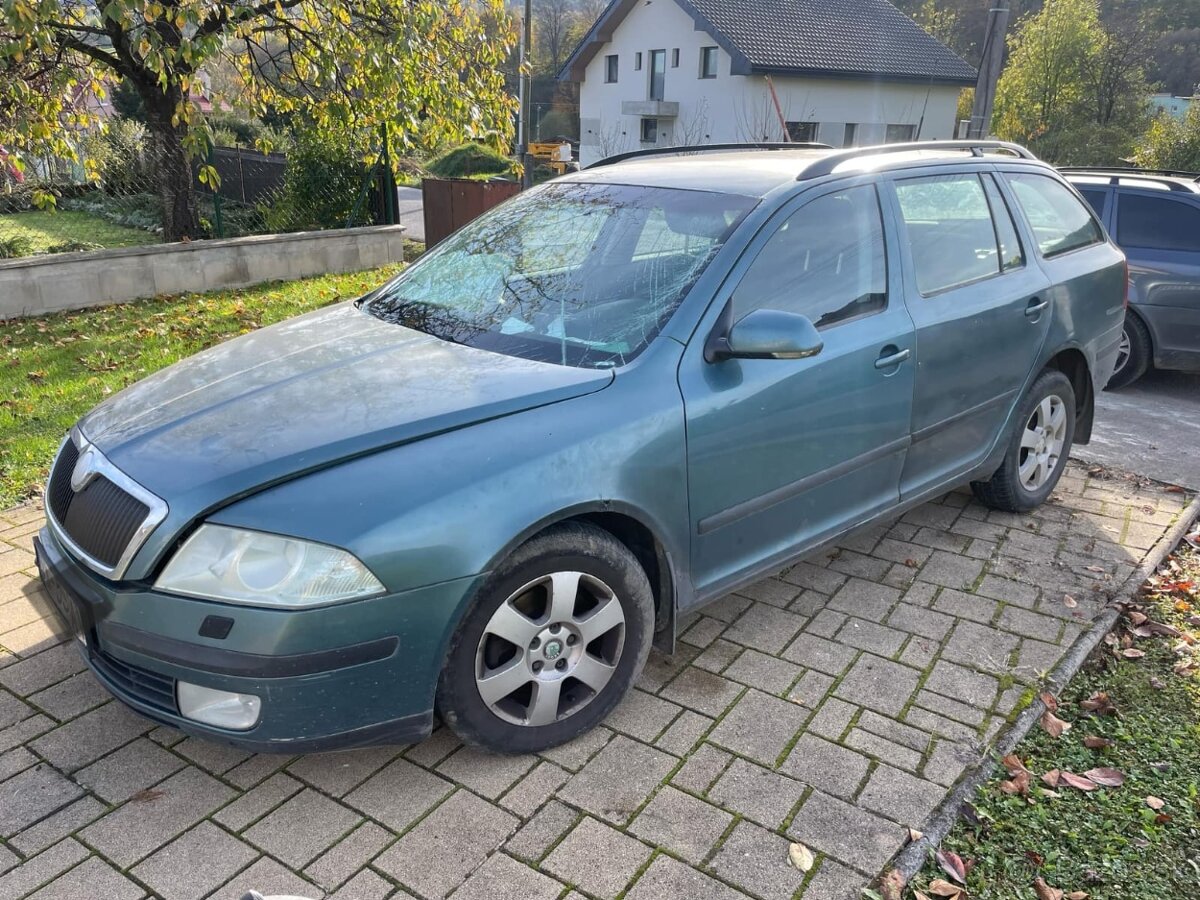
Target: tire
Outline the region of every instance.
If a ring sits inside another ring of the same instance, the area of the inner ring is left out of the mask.
[[[1012,512],[1026,512],[1042,504],[1054,489],[1066,465],[1073,442],[1076,419],[1076,402],[1071,382],[1062,372],[1047,369],[1039,375],[1018,408],[1012,437],[1002,464],[987,482],[972,482],[972,489],[979,500],[990,508]],[[1038,430],[1043,428],[1048,415],[1051,429],[1044,433]]]
[[[586,523],[570,523],[544,532],[516,550],[489,578],[452,638],[437,690],[437,706],[442,719],[465,743],[500,753],[524,753],[540,751],[571,740],[600,723],[624,697],[647,660],[654,628],[655,604],[649,580],[634,555],[608,532]]]
[[[1122,353],[1118,358],[1118,366],[1106,386],[1106,390],[1115,390],[1130,385],[1144,375],[1150,366],[1153,354],[1152,341],[1147,327],[1137,314],[1127,311],[1125,316],[1122,337]]]

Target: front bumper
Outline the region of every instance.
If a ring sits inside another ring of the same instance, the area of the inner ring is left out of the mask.
[[[476,580],[468,578],[407,592],[309,610],[267,610],[167,595],[142,586],[105,581],[74,562],[45,528],[34,541],[39,571],[54,607],[78,643],[90,670],[113,695],[146,717],[181,730],[255,752],[296,753],[420,741],[432,728],[434,691],[448,640]],[[257,724],[248,731],[222,730],[181,717],[175,701],[176,681],[261,697],[263,710]]]

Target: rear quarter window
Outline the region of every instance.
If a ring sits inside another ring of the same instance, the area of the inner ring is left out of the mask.
[[[929,296],[999,274],[1000,270],[997,236],[984,186],[977,174],[967,173],[905,179],[894,184],[911,251],[917,286],[922,295]]]
[[[1171,251],[1194,252],[1200,253],[1200,206],[1164,197],[1151,197],[1122,193],[1118,201],[1117,241],[1122,246]]]
[[[1033,173],[1007,173],[1006,177],[1033,231],[1042,257],[1049,258],[1104,241],[1103,231],[1087,206],[1062,184],[1051,177]]]

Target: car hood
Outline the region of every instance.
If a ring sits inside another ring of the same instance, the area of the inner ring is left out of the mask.
[[[119,468],[170,504],[172,516],[194,514],[260,487],[355,456],[602,389],[612,382],[612,372],[571,368],[520,359],[457,345],[374,318],[347,302],[247,334],[164,369],[103,402],[80,422],[81,431]]]

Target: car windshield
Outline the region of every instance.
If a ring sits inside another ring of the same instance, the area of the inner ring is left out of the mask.
[[[506,203],[457,232],[411,268],[361,303],[370,315],[453,342],[528,359],[575,367],[602,368],[623,365],[637,356],[659,332],[701,273],[756,200],[742,195],[624,185],[560,182],[532,190]]]

